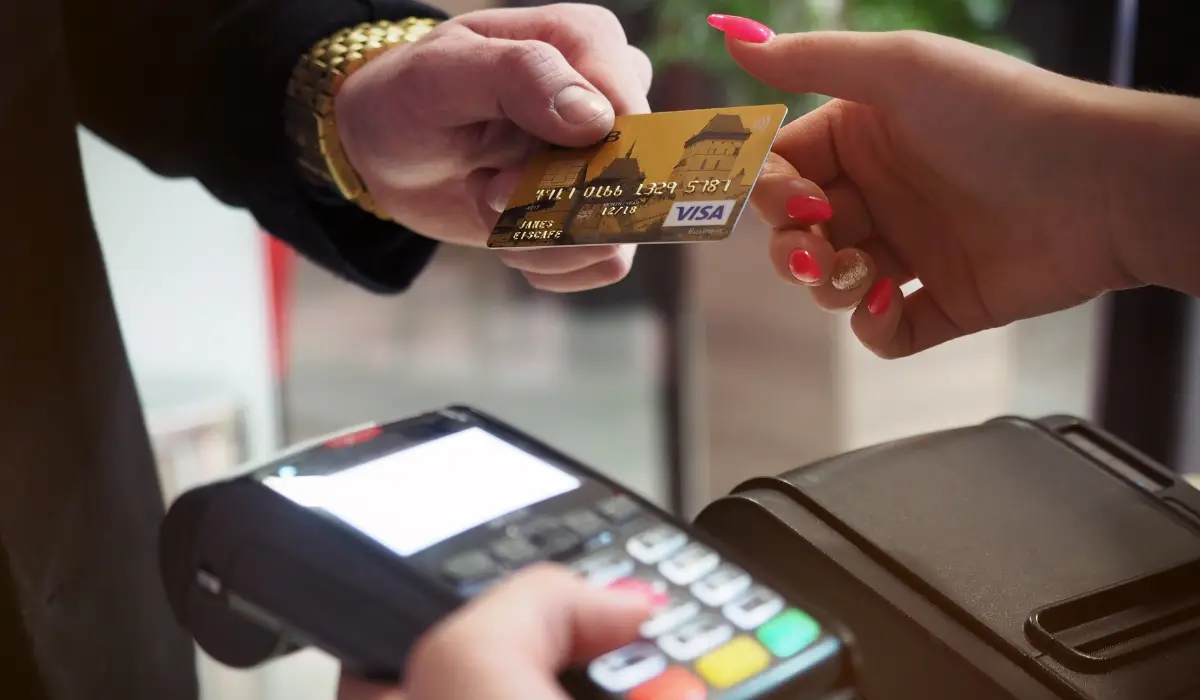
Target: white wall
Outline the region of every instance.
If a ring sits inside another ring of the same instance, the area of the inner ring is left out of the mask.
[[[1007,411],[1033,418],[1055,413],[1064,413],[1095,421],[1099,389],[1103,380],[1103,356],[1107,341],[1105,334],[1105,307],[1108,300],[1099,300],[1068,310],[1014,324],[1009,330],[1009,367],[1010,381],[1007,402]]]
[[[1073,309],[960,339],[904,360],[882,361],[860,346],[845,323],[838,325],[836,371],[841,397],[840,425],[844,450],[917,434],[975,423],[1010,413],[1034,419],[1059,412],[1092,419],[1099,363],[1101,306],[1095,302]]]
[[[162,409],[235,402],[244,410],[248,458],[258,459],[277,449],[278,408],[271,368],[264,256],[255,224],[248,215],[221,205],[193,181],[164,181],[89,133],[81,132],[81,146],[92,208],[108,269],[119,320],[145,410],[163,419]],[[202,689],[206,700],[261,700],[262,674],[231,672],[203,658],[200,667]],[[163,476],[177,490],[233,473],[237,465],[225,464],[225,473],[189,473]]]
[[[151,174],[137,163],[87,132],[81,132],[81,145],[92,208],[108,269],[122,331],[143,398],[162,393],[165,386],[209,387],[213,392],[232,393],[245,405],[251,457],[268,454],[276,448],[277,405],[270,363],[270,343],[264,257],[254,221],[245,213],[223,206],[194,181],[169,181]]]
[[[1007,331],[1002,329],[967,337],[903,360],[882,360],[861,346],[850,329],[847,317],[836,326],[835,372],[838,389],[840,449],[847,450],[927,432],[986,420],[1006,411],[1009,376]]]

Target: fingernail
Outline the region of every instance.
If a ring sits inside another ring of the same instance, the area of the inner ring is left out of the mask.
[[[890,278],[882,278],[873,285],[866,296],[866,303],[869,313],[875,316],[880,316],[887,312],[890,307],[894,297],[894,286]]]
[[[831,284],[837,291],[847,291],[855,289],[862,284],[869,274],[869,270],[863,255],[857,251],[851,251],[852,253],[840,255],[836,258],[831,275]]]
[[[754,20],[737,16],[720,14],[713,14],[708,17],[708,23],[713,27],[740,41],[758,44],[766,43],[775,36],[775,32],[765,25]]]
[[[611,110],[611,106],[606,99],[587,89],[577,85],[569,85],[561,90],[554,99],[553,107],[563,120],[571,124],[583,124],[593,121]]]
[[[485,186],[485,198],[489,207],[497,212],[503,213],[506,209],[520,183],[523,172],[515,170],[507,170],[492,176]]]
[[[609,585],[608,589],[644,600],[654,607],[663,607],[669,602],[669,597],[665,591],[648,581],[637,579],[621,579]]]
[[[502,213],[506,210],[508,204],[515,189],[515,186],[510,186],[511,183],[505,182],[499,177],[494,177],[487,185],[485,189],[485,198],[489,207],[495,212]]]
[[[815,258],[809,251],[802,249],[796,249],[790,255],[788,261],[789,270],[796,279],[806,284],[813,284],[821,279],[821,271]]]
[[[812,224],[823,223],[832,217],[832,211],[830,204],[826,200],[810,196],[796,196],[786,201],[786,211],[789,217],[799,222]]]

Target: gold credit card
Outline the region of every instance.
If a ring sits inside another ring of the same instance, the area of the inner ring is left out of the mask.
[[[488,248],[512,248],[629,243],[673,243],[721,240],[731,235],[788,111],[784,104],[619,116],[606,140],[585,148],[566,148],[543,143],[535,153],[519,185],[488,240]]]

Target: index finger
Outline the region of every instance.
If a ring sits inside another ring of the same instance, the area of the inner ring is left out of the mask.
[[[596,5],[577,3],[561,3],[537,8],[497,8],[465,14],[456,21],[482,36],[515,40],[535,40],[544,42],[558,49],[569,64],[610,100],[616,114],[638,114],[650,111],[646,96],[649,62],[638,56],[629,45],[623,26],[612,11]]]

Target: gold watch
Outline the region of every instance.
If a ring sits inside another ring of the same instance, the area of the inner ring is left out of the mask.
[[[344,198],[383,219],[391,219],[378,205],[345,155],[339,135],[334,106],[334,99],[347,77],[390,48],[417,41],[438,25],[437,19],[409,18],[401,21],[380,21],[362,24],[342,30],[318,42],[297,62],[288,84],[285,112],[285,127],[290,139],[297,149],[299,165],[308,178],[318,184],[339,192]]]

